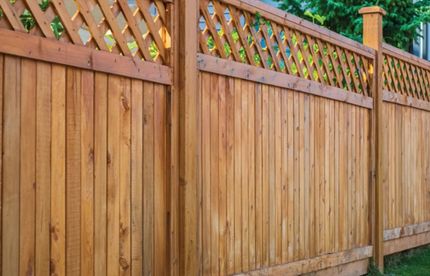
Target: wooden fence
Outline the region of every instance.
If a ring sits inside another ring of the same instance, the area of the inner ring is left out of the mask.
[[[1,206],[1,275],[294,275],[306,273],[357,275],[366,273],[372,255],[382,269],[384,255],[430,243],[430,146],[425,142],[430,133],[430,64],[382,43],[382,20],[384,11],[376,7],[364,9],[364,45],[254,0],[142,0],[138,1],[0,0],[0,90]]]

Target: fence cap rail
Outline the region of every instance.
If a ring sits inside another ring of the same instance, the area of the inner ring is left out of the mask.
[[[249,11],[250,12],[259,12],[262,16],[281,24],[285,24],[305,33],[311,35],[360,54],[373,59],[376,53],[375,50],[351,39],[332,31],[301,18],[257,0],[218,0],[220,1]]]
[[[369,14],[378,13],[383,15],[384,16],[388,13],[382,8],[378,6],[371,6],[369,7],[364,7],[359,10],[359,14]]]

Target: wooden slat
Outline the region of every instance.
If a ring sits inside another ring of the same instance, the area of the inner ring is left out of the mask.
[[[167,239],[168,235],[167,220],[167,207],[167,186],[165,170],[166,172],[166,94],[163,86],[159,85],[154,85],[154,202],[155,244],[154,258],[155,262],[154,275],[167,275],[167,265],[168,261],[167,256],[168,256],[167,247],[168,243]]]
[[[143,209],[143,245],[144,249],[143,254],[143,275],[152,275],[154,270],[154,203],[154,127],[154,84],[145,82],[143,89],[143,114],[144,118],[143,133],[143,200],[144,204]]]
[[[119,107],[119,139],[118,143],[119,153],[118,157],[119,165],[118,193],[119,209],[119,263],[120,275],[130,275],[131,257],[131,220],[131,204],[130,206],[131,198],[131,189],[130,185],[131,175],[130,168],[131,170],[131,143],[130,145],[131,135],[131,83],[131,79],[120,78],[119,90],[120,96],[118,103]]]
[[[108,92],[109,96],[108,101],[108,172],[107,203],[107,269],[108,275],[119,275],[120,271],[120,223],[120,194],[121,172],[121,95],[124,91],[122,85],[122,79],[118,77],[109,76],[108,83]]]
[[[52,91],[56,91],[52,95],[52,122],[51,135],[52,139],[51,146],[51,168],[55,167],[51,172],[51,181],[55,184],[51,186],[51,238],[50,242],[51,248],[51,273],[61,275],[65,275],[66,271],[66,93],[66,68],[63,66],[52,65]]]
[[[8,160],[8,162],[4,162],[2,172],[2,195],[4,200],[2,203],[2,272],[3,275],[18,275],[19,267],[19,236],[16,234],[19,233],[19,209],[20,165],[20,149],[20,124],[21,74],[21,63],[19,58],[9,56],[5,56],[4,61],[4,82],[3,87],[4,91],[3,126],[3,160]]]
[[[81,250],[80,254],[81,260],[81,273],[88,275],[94,273],[94,212],[93,214],[94,206],[94,104],[94,73],[89,71],[82,71],[81,76],[81,89],[80,93],[81,107],[80,125],[81,133],[80,137],[81,151],[81,214]]]
[[[143,125],[144,121],[143,112],[143,86],[144,86],[143,82],[134,79],[131,84],[131,157],[131,261],[131,275],[141,275],[143,272],[143,242],[144,238],[143,225],[143,151],[144,146],[143,141]]]
[[[81,75],[79,70],[75,69],[67,68],[66,77],[67,77],[66,96],[66,183],[66,272],[67,275],[80,275],[80,252],[81,248],[80,235],[80,198],[81,194],[80,187],[80,173],[81,168],[80,164],[81,160],[80,155],[80,97]]]
[[[107,172],[108,160],[107,147],[108,139],[107,135],[108,127],[108,75],[101,73],[95,73],[94,103],[96,103],[94,106],[94,232],[96,233],[94,237],[94,274],[99,275],[106,275],[107,265],[107,179]]]
[[[20,127],[21,138],[20,141],[21,145],[20,154],[21,163],[20,170],[20,209],[20,225],[26,226],[21,228],[19,233],[20,237],[20,269],[21,273],[30,274],[34,272],[35,268],[35,231],[36,227],[35,220],[35,213],[36,201],[35,194],[36,172],[36,79],[36,62],[27,60],[22,60],[21,64],[22,68],[21,73],[21,92],[23,96],[21,99],[21,119],[20,124],[14,127]]]
[[[36,177],[36,210],[35,216],[36,224],[36,242],[35,246],[36,250],[35,267],[36,274],[47,275],[50,270],[50,239],[49,235],[50,231],[50,218],[51,170],[51,80],[51,64],[37,62],[37,91],[36,110],[37,114],[36,123],[36,162],[37,166]]]
[[[4,62],[5,58],[3,54],[0,54],[0,102],[3,107],[4,97],[4,85],[3,87],[4,81],[4,75],[3,71],[5,67],[5,63]],[[3,216],[1,213],[0,218],[0,268],[0,272],[3,272],[2,266],[2,262],[3,258],[2,259],[3,248],[2,246],[3,244],[2,240],[3,236]],[[0,112],[0,149],[2,153],[3,151],[3,132],[4,134],[3,127],[4,123],[3,119],[4,117],[3,112]],[[3,202],[4,202],[2,198],[3,192],[3,186],[4,186],[2,177],[0,177],[0,204],[3,208]],[[2,176],[3,174],[3,158],[0,158],[0,172]]]

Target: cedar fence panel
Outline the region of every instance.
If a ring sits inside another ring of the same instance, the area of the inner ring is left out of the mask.
[[[0,150],[0,200],[0,270],[2,275],[293,275],[308,273],[358,275],[366,273],[371,256],[382,268],[384,255],[430,243],[430,149],[426,140],[430,132],[430,64],[404,52],[382,43],[382,10],[374,7],[364,9],[364,45],[254,0],[142,0],[138,1],[0,0]]]

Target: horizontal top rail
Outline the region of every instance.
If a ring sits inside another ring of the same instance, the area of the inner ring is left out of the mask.
[[[384,61],[383,82],[384,89],[396,93],[406,96],[429,102],[430,100],[430,62],[426,61],[392,46],[385,44],[383,46]]]
[[[367,96],[371,95],[371,82],[370,77],[374,64],[375,54],[374,50],[328,30],[257,1],[231,0],[199,0],[200,13],[199,28],[200,34],[199,38],[200,50],[204,54],[284,73]]]
[[[0,0],[0,28],[21,32],[25,32],[35,36],[59,40],[59,41],[113,53],[155,63],[166,64],[168,60],[168,55],[166,51],[171,45],[170,36],[167,26],[166,3],[162,0],[141,0],[137,1],[119,0],[44,0],[40,1],[30,0]]]

